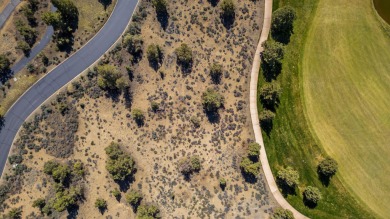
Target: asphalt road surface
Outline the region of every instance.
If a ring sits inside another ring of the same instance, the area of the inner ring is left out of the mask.
[[[21,3],[21,0],[11,0],[4,9],[1,13],[0,16],[0,28],[2,28],[5,23],[16,7],[18,5]]]
[[[138,0],[119,0],[110,18],[103,27],[92,40],[68,59],[58,66],[35,84],[19,98],[19,99],[4,116],[5,123],[0,133],[0,175],[2,175],[4,167],[7,161],[8,154],[14,139],[20,127],[32,112],[54,93],[86,69],[104,54],[121,36],[130,20]]]

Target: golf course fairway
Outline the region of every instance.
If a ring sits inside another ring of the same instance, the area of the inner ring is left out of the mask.
[[[307,37],[302,64],[303,96],[306,115],[313,133],[329,155],[339,162],[338,175],[348,190],[359,200],[366,204],[370,209],[381,217],[386,218],[390,213],[390,88],[390,37],[387,24],[381,21],[374,8],[371,0],[340,0],[336,1],[326,0],[320,0],[311,26]]]

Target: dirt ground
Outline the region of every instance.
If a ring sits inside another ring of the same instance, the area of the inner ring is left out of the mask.
[[[139,63],[129,64],[130,57],[126,50],[120,49],[111,53],[105,60],[117,66],[130,81],[131,105],[126,101],[124,95],[110,95],[106,93],[98,98],[87,95],[77,100],[70,97],[68,101],[77,106],[79,126],[73,153],[70,157],[61,160],[79,159],[85,164],[88,172],[86,176],[87,186],[84,202],[79,205],[77,218],[135,218],[134,212],[124,199],[125,193],[128,189],[136,189],[144,195],[143,203],[153,203],[160,207],[162,218],[265,218],[276,205],[261,174],[256,182],[245,182],[239,168],[239,164],[249,142],[253,141],[249,112],[249,87],[251,64],[261,29],[264,1],[245,1],[235,0],[236,8],[235,22],[229,30],[221,23],[219,6],[214,7],[207,1],[190,1],[178,0],[169,2],[169,22],[167,28],[163,30],[150,3],[146,3],[147,18],[142,24],[141,33],[144,43],[144,53]],[[30,206],[36,198],[46,196],[47,192],[41,188],[40,180],[46,177],[42,172],[43,162],[54,158],[41,150],[37,152],[29,151],[30,157],[23,162],[33,170],[25,174],[23,190],[9,198],[6,202],[10,207],[23,206],[23,215],[40,214]],[[122,198],[119,203],[110,193],[114,188],[121,188],[111,178],[105,167],[106,155],[104,150],[112,141],[119,142],[124,150],[135,159],[137,169],[134,180],[130,185],[122,189]],[[206,116],[201,103],[201,95],[208,88],[213,88],[223,95],[225,99],[224,108],[219,110],[219,118],[212,121]],[[177,66],[174,50],[182,43],[187,43],[193,52],[194,60],[191,72],[184,74]],[[178,160],[191,155],[198,155],[202,162],[202,169],[187,181],[178,170]],[[150,67],[146,55],[146,47],[153,43],[159,44],[163,48],[164,60],[158,72]],[[215,61],[223,65],[224,72],[220,84],[214,84],[209,75],[209,66]],[[139,127],[131,117],[132,109],[141,109],[145,115],[145,124]],[[95,208],[94,203],[97,198],[106,199],[109,208],[102,214]],[[194,116],[200,120],[200,128],[195,128],[189,119]],[[227,179],[227,187],[223,192],[219,185],[219,178]],[[153,112],[150,106],[152,101],[159,103],[159,111]],[[133,74],[128,75],[125,69],[130,66],[133,70]],[[100,89],[93,85],[86,93]],[[83,84],[87,80],[85,76],[79,79]],[[67,212],[61,217],[66,218]]]

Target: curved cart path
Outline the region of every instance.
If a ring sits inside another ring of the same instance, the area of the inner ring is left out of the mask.
[[[14,10],[21,2],[21,0],[11,0],[4,9],[1,13],[0,16],[0,29],[1,29],[8,19]]]
[[[265,0],[265,8],[264,21],[262,30],[260,38],[256,51],[254,59],[251,73],[250,90],[250,111],[251,117],[255,138],[257,143],[261,145],[260,154],[260,159],[267,183],[269,187],[271,192],[278,203],[283,209],[287,209],[291,211],[296,219],[303,219],[307,218],[290,205],[285,199],[279,190],[277,186],[270,167],[269,164],[265,149],[259,122],[257,103],[257,96],[258,78],[261,60],[261,54],[264,49],[262,45],[268,38],[271,25],[272,11],[272,0]]]
[[[8,154],[14,139],[20,127],[33,111],[52,95],[90,66],[104,54],[121,36],[124,32],[130,20],[138,1],[136,0],[118,0],[111,16],[101,30],[82,48],[71,56],[36,83],[20,97],[17,101],[4,116],[5,123],[0,133],[0,174],[2,174],[6,163]]]

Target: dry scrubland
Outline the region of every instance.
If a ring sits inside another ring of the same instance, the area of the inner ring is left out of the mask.
[[[137,61],[123,48],[119,46],[107,55],[100,64],[113,64],[117,67],[130,86],[122,92],[103,91],[97,85],[96,73],[91,71],[66,88],[64,96],[54,97],[22,130],[13,150],[15,155],[24,147],[23,164],[29,169],[19,181],[16,176],[12,189],[17,191],[6,200],[6,213],[11,208],[23,206],[23,215],[39,215],[39,211],[31,207],[33,201],[37,198],[53,197],[52,179],[42,172],[44,161],[55,159],[63,163],[70,160],[79,160],[84,163],[87,174],[80,184],[85,186],[85,197],[78,209],[78,218],[99,218],[103,217],[120,218],[134,218],[135,214],[130,206],[125,203],[125,192],[129,189],[140,191],[144,197],[142,203],[152,203],[158,206],[164,218],[184,217],[201,218],[209,217],[236,218],[264,218],[276,204],[271,198],[261,175],[256,182],[245,182],[239,168],[241,157],[245,155],[247,146],[253,139],[249,116],[248,93],[249,74],[253,55],[260,31],[260,26],[263,6],[261,1],[235,1],[236,13],[234,25],[228,30],[221,22],[219,5],[213,6],[207,1],[182,1],[168,1],[169,22],[164,31],[156,17],[156,13],[150,2],[142,1],[140,8],[147,17],[140,24],[144,52],[141,59]],[[113,141],[119,143],[123,149],[134,158],[137,170],[131,183],[119,186],[111,177],[105,167],[107,156],[104,150]],[[204,111],[201,101],[202,93],[208,88],[213,88],[225,97],[224,107],[219,110],[219,118],[210,121]],[[186,42],[193,51],[193,65],[191,71],[183,73],[176,63],[175,49]],[[193,173],[188,180],[178,171],[178,160],[194,155],[200,157],[202,167],[199,173]],[[158,71],[151,67],[146,56],[146,47],[153,43],[160,45],[164,55],[163,61]],[[223,65],[223,75],[219,84],[215,84],[210,78],[209,67],[214,61]],[[143,110],[145,118],[144,124],[140,126],[132,119],[131,112],[135,109]],[[96,198],[106,199],[109,208],[102,214],[94,205]],[[111,193],[116,188],[121,190],[122,197],[119,203]],[[222,177],[228,181],[224,191],[220,188],[219,181]],[[151,110],[151,102],[158,102],[158,111]],[[8,174],[12,175],[16,168],[9,167]],[[55,217],[65,217],[68,213],[60,214],[54,213]],[[194,120],[199,120],[199,128],[192,124]]]
[[[31,70],[27,68],[22,69],[19,73],[13,76],[16,80],[12,79],[7,82],[5,86],[1,86],[0,95],[0,113],[4,114],[8,109],[17,99],[26,90],[36,81],[64,60],[71,54],[79,49],[100,30],[111,13],[117,0],[113,0],[105,10],[103,5],[97,0],[83,0],[81,1],[73,0],[78,9],[79,15],[78,29],[74,32],[74,43],[72,51],[66,52],[58,50],[55,42],[50,42],[41,53],[48,57],[48,64],[42,63],[42,59],[39,55],[29,63]],[[18,40],[21,40],[20,34],[16,31],[15,22],[21,19],[27,23],[22,11],[20,9],[28,2],[22,2],[17,8],[0,31],[0,47],[1,53],[5,53],[14,62],[20,60],[24,55],[22,51],[16,49]],[[34,14],[37,20],[38,26],[33,28],[37,30],[39,35],[36,41],[38,43],[40,39],[44,34],[47,26],[43,22],[41,18],[43,12],[50,11],[50,0],[44,0],[39,3],[39,10]]]

